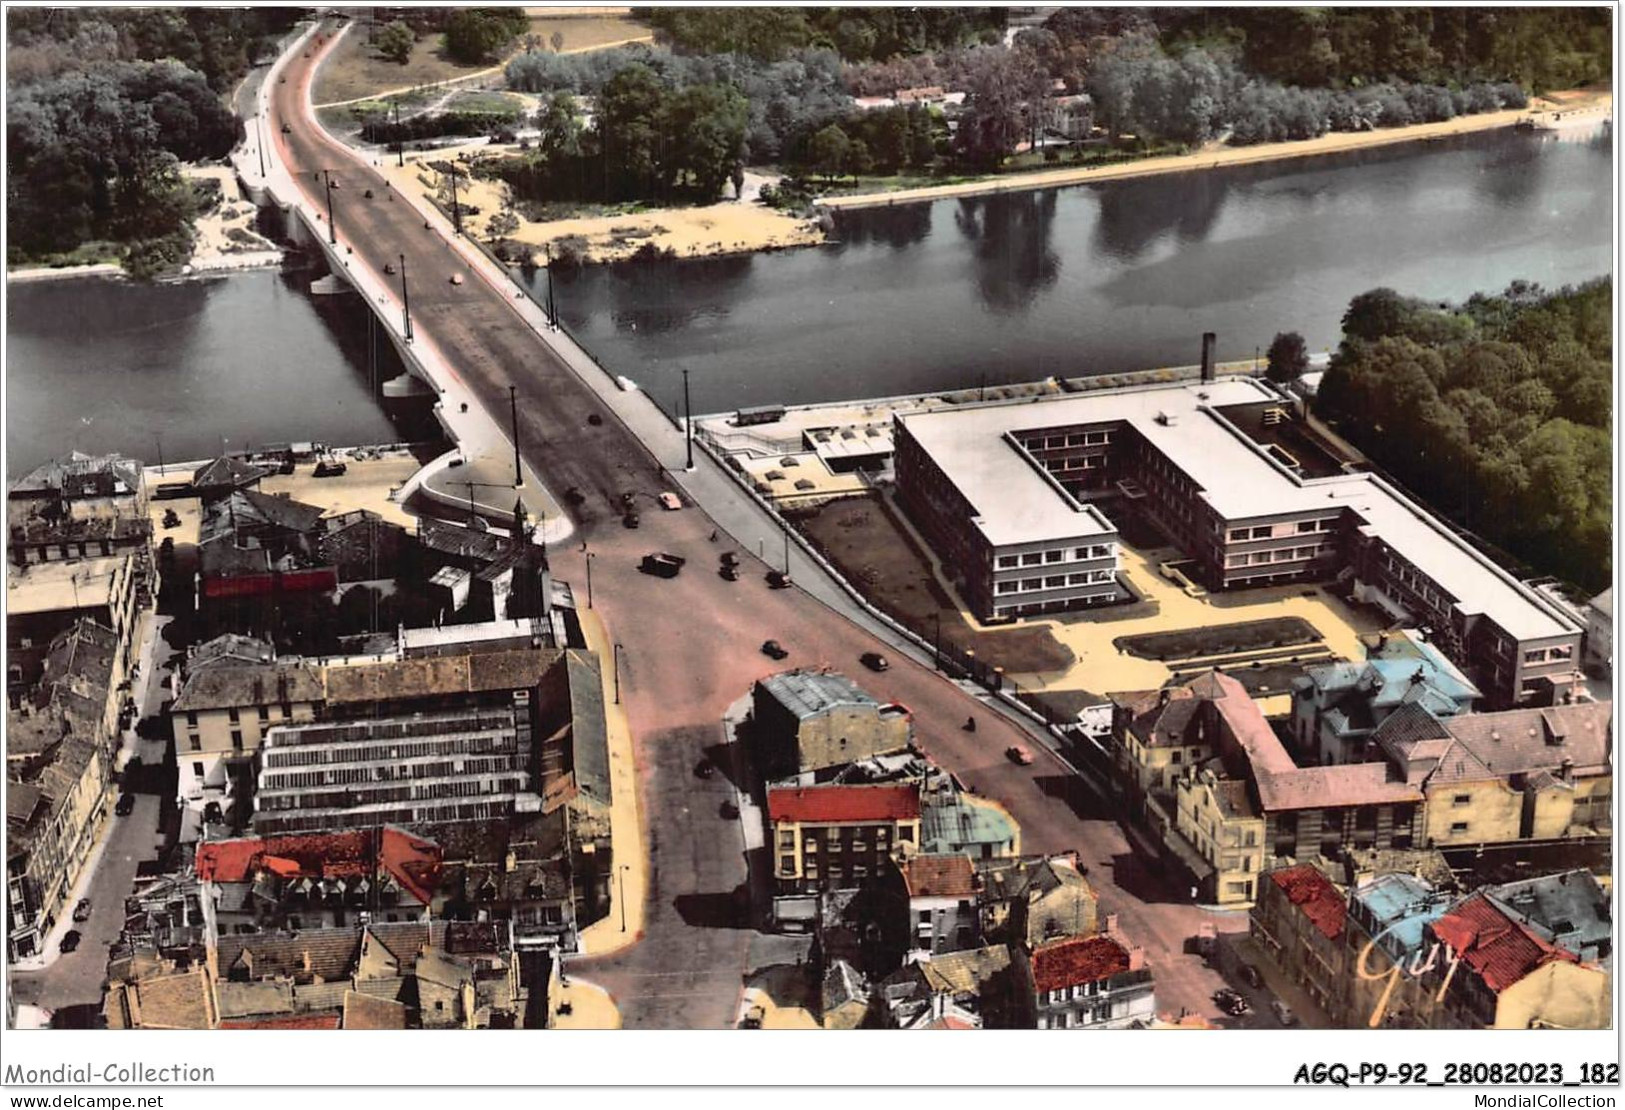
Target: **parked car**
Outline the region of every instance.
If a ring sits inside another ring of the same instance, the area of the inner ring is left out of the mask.
[[[739,558],[735,552],[727,551],[720,556],[720,560],[722,565],[730,567],[737,567],[739,564]]]
[[[313,473],[316,478],[334,477],[344,475],[347,470],[347,463],[336,461],[322,460],[317,463]]]
[[[716,770],[715,765],[708,759],[702,759],[696,766],[694,770],[695,775],[703,779],[708,779],[712,777]]]
[[[644,556],[638,568],[644,573],[667,578],[675,578],[686,560],[678,556],[667,553],[652,553]]]
[[[1008,759],[1017,764],[1024,766],[1032,764],[1033,757],[1029,750],[1019,745],[1014,745],[1006,749],[1005,753]]]
[[[626,512],[623,517],[623,524],[626,528],[635,529],[640,526],[640,518],[638,513],[634,512]]]
[[[1234,1017],[1245,1016],[1251,1012],[1250,1005],[1243,996],[1230,988],[1223,988],[1213,993],[1212,997],[1216,1005],[1225,1013]]]
[[[1270,1004],[1270,1008],[1279,1023],[1283,1026],[1292,1026],[1295,1022],[1295,1016],[1290,1008],[1284,1001],[1274,1000]]]
[[[1261,973],[1255,965],[1244,963],[1240,967],[1239,972],[1242,979],[1249,985],[1255,988],[1262,988],[1264,984]]]
[[[793,583],[790,577],[787,573],[777,570],[770,570],[766,576],[766,581],[772,589],[783,589],[791,587]]]
[[[115,807],[115,814],[118,816],[127,816],[133,811],[135,804],[135,795],[132,793],[124,793],[120,798]]]
[[[566,492],[565,496],[568,503],[575,506],[581,505],[586,499],[579,487],[571,486]]]
[[[82,923],[86,921],[90,918],[92,910],[92,903],[90,898],[82,898],[77,903],[72,914],[72,918],[75,923]]]
[[[728,581],[737,581],[739,577],[738,567],[730,564],[723,564],[719,571],[721,577]]]
[[[720,815],[723,819],[732,820],[737,819],[740,815],[740,811],[736,803],[730,799],[722,801],[720,808]]]
[[[76,930],[69,930],[63,936],[59,944],[59,951],[64,954],[70,953],[76,950],[82,938],[80,933]]]
[[[881,672],[888,670],[890,666],[889,660],[885,656],[875,652],[865,652],[860,657],[860,662],[872,671]]]
[[[286,134],[292,134],[292,129],[290,125],[285,122],[281,127],[281,133]]]
[[[777,640],[769,639],[763,643],[761,650],[764,654],[775,660],[781,660],[787,657],[789,653]]]
[[[667,491],[659,494],[658,499],[663,508],[667,510],[678,510],[682,508],[682,503],[679,497],[675,493]]]

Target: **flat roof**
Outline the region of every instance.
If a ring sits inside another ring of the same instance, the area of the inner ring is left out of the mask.
[[[15,615],[101,607],[110,604],[113,581],[122,565],[134,556],[125,554],[70,561],[56,561],[11,567],[7,576],[6,607],[8,615]]]
[[[1226,377],[1215,381],[1137,387],[897,415],[914,439],[977,510],[973,522],[993,546],[1063,540],[1085,533],[1086,516],[1004,438],[1007,434],[1086,425],[1127,423],[1201,489],[1200,495],[1227,521],[1300,513],[1354,510],[1372,533],[1456,597],[1459,609],[1468,614],[1482,613],[1518,640],[1578,633],[1580,627],[1452,533],[1446,526],[1373,474],[1360,473],[1304,480],[1282,466],[1212,409],[1281,398],[1261,382],[1247,377]],[[1097,509],[1084,507],[1103,523],[1096,531],[1114,530]]]

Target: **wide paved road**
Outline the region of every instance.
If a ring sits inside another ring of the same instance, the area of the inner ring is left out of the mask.
[[[595,604],[614,638],[623,644],[620,685],[634,735],[652,858],[645,936],[617,957],[573,962],[570,968],[613,992],[627,1027],[717,1027],[731,1024],[748,959],[751,923],[742,891],[747,877],[737,827],[718,816],[726,785],[694,778],[693,764],[720,742],[723,711],[774,665],[758,651],[764,638],[777,638],[792,652],[786,664],[830,665],[855,674],[878,697],[913,708],[919,742],[941,764],[1010,808],[1022,826],[1024,851],[1079,849],[1101,891],[1104,911],[1119,913],[1124,930],[1145,945],[1157,971],[1160,1008],[1214,1013],[1206,994],[1220,984],[1211,973],[1178,952],[1201,916],[1141,871],[1110,815],[1073,808],[1062,769],[1042,753],[1034,767],[1017,767],[1003,758],[1005,747],[1029,739],[931,670],[901,658],[882,676],[860,671],[858,655],[886,646],[798,589],[771,591],[762,580],[765,567],[740,546],[746,573],[731,583],[716,574],[716,555],[730,540],[710,541],[715,524],[697,508],[663,513],[654,499],[666,487],[657,460],[512,311],[512,289],[494,289],[460,263],[446,243],[403,202],[387,202],[383,179],[352,152],[326,138],[306,115],[306,89],[321,48],[294,60],[272,95],[272,126],[283,159],[313,202],[325,202],[318,172],[329,168],[342,185],[334,197],[340,240],[354,244],[355,262],[378,271],[404,253],[408,258],[414,326],[432,338],[495,416],[506,418],[510,382],[519,389],[521,434],[527,461],[555,492],[577,487],[587,500],[572,512],[591,552]],[[642,554],[659,549],[685,555],[690,565],[672,581],[641,575],[635,567]],[[556,573],[581,587],[586,575],[580,542],[552,555]],[[640,530],[621,527],[621,494],[632,493],[643,513]],[[974,735],[959,728],[974,713],[982,724]],[[461,286],[448,281],[453,272],[467,275]]]

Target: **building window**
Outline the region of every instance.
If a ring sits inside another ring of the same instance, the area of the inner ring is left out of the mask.
[[[1064,587],[1067,583],[1067,577],[1064,575],[1055,575],[1044,578],[1044,584],[1046,588],[1053,588]]]
[[[198,724],[198,719],[196,711],[187,711],[186,716],[186,722],[189,728],[196,728]]]
[[[1524,663],[1531,664],[1545,662],[1547,659],[1547,651],[1544,649],[1537,649],[1524,652]]]
[[[1065,553],[1061,550],[1049,550],[1044,553],[1044,563],[1056,563],[1062,561]]]
[[[786,831],[781,833],[780,838],[780,845],[781,849],[793,849],[795,844],[795,835],[793,831]]]
[[[780,857],[780,873],[784,875],[793,875],[795,870],[794,865],[794,855],[784,855]]]
[[[239,709],[235,707],[231,707],[229,710],[229,719],[232,724],[238,724],[240,719]]]
[[[803,849],[805,853],[816,853],[818,850],[818,843],[816,839],[808,837],[804,842]]]
[[[189,750],[196,752],[201,750],[201,738],[196,734],[189,735]]]
[[[1571,659],[1573,650],[1572,645],[1562,645],[1551,647],[1548,651],[1548,661],[1561,661]]]
[[[913,827],[900,827],[897,831],[897,839],[906,842],[913,842]]]
[[[1006,580],[1007,581],[1000,581],[996,583],[996,593],[1001,594],[1007,594],[1016,592],[1019,586],[1018,582]]]
[[[194,777],[201,780],[205,776],[204,764],[201,762],[192,762],[192,769]]]
[[[1000,555],[997,560],[997,566],[1002,569],[1007,569],[1019,566],[1019,557],[1014,555]]]
[[[1472,794],[1457,794],[1453,796],[1453,805],[1459,806],[1471,804],[1472,799]]]
[[[1042,561],[1042,553],[1036,552],[1029,552],[1021,555],[1021,566],[1031,566],[1040,565]]]
[[[1463,833],[1467,831],[1469,827],[1469,822],[1462,821],[1452,823],[1451,828],[1451,833]]]
[[[280,706],[281,716],[283,720],[289,720],[292,716],[292,708],[290,703],[283,702]]]

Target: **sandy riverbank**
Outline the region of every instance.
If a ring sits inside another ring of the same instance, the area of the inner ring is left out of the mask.
[[[195,224],[195,240],[191,260],[183,272],[189,274],[237,270],[279,265],[283,254],[277,244],[259,234],[255,228],[257,210],[252,200],[243,195],[240,183],[233,168],[223,165],[186,166],[184,171],[188,177],[197,180],[211,179],[219,183],[221,199],[214,209],[198,217]]]
[[[748,201],[725,201],[705,206],[649,210],[641,213],[535,222],[521,219],[520,228],[507,237],[534,247],[539,261],[551,246],[556,253],[568,248],[583,262],[602,263],[628,259],[646,244],[679,257],[693,258],[762,251],[817,244],[826,238],[816,223]],[[442,149],[408,160],[405,168],[386,163],[378,167],[389,175],[396,188],[431,197],[435,196],[440,176],[423,163],[452,159],[463,153],[489,154],[500,151],[485,144]],[[505,207],[507,186],[503,183],[480,179],[459,186],[459,202],[479,208],[479,214],[464,226],[488,242],[492,237],[486,232],[490,218]]]
[[[1191,154],[1147,159],[1131,163],[1094,168],[1075,167],[1008,175],[962,183],[886,192],[825,197],[818,203],[829,208],[857,208],[918,202],[948,198],[1049,188],[1331,154],[1515,126],[1520,121],[1555,111],[1585,111],[1599,115],[1611,114],[1612,94],[1577,90],[1534,99],[1528,108],[1458,117],[1447,121],[1367,132],[1334,132],[1315,139],[1237,147],[1212,146]]]

